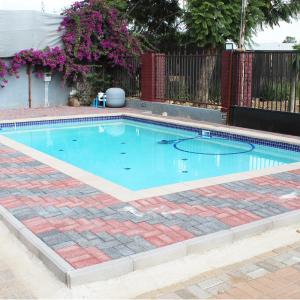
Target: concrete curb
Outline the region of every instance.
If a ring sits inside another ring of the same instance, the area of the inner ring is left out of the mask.
[[[145,101],[138,99],[126,99],[126,107],[136,109],[143,111],[151,111],[151,113],[160,115],[165,112],[167,112],[169,116],[175,117],[186,118],[194,120],[209,122],[213,122],[219,124],[226,124],[225,114],[217,110],[187,106],[157,102]]]
[[[266,231],[290,225],[294,223],[300,222],[300,210],[297,210],[265,219],[260,220],[214,233],[192,239],[164,247],[152,250],[123,258],[84,269],[71,271],[68,275],[68,285],[73,286],[95,281],[100,280],[106,280],[117,276],[124,275],[130,272],[151,267],[177,259],[181,258],[187,255],[203,252],[234,243],[234,242],[260,234]],[[115,270],[116,267],[118,271]]]
[[[56,276],[60,280],[70,287],[97,281],[106,280],[128,274],[128,273],[154,266],[175,260],[191,254],[203,252],[231,244],[237,241],[257,235],[269,230],[287,226],[295,223],[300,222],[300,210],[293,211],[232,228],[181,242],[160,248],[118,259],[109,261],[104,263],[80,269],[75,269],[30,231],[7,210],[0,205],[0,218],[22,243],[44,263]]]
[[[70,265],[61,257],[49,247],[41,240],[28,229],[7,210],[0,205],[0,212],[1,220],[5,223],[8,228],[26,247],[44,263],[49,270],[51,270],[58,279],[66,284],[68,283],[67,279],[67,275],[69,271],[75,269]]]

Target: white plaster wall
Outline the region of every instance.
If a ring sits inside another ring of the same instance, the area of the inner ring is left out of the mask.
[[[26,69],[25,67],[20,70],[20,77],[18,80],[17,78],[8,76],[8,84],[4,88],[0,88],[0,109],[11,108],[28,108],[28,78],[26,73]],[[68,97],[70,90],[69,86],[64,86],[62,80],[62,74],[57,73],[53,76],[49,86],[49,102],[50,106],[54,106],[65,105],[67,104]],[[35,74],[32,74],[32,107],[44,107],[44,81],[36,77]]]

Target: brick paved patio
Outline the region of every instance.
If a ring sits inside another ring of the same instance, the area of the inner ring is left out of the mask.
[[[49,167],[19,152],[0,144],[0,204],[44,242],[76,269],[101,263],[115,259],[146,251],[233,227],[295,210],[300,208],[300,170],[293,171],[236,182],[207,187],[163,196],[123,203],[109,195],[84,184]]]
[[[183,282],[179,285],[172,286],[143,295],[137,298],[150,299],[158,298],[161,299],[203,299],[211,298],[226,299],[300,299],[300,244],[299,242],[289,246],[280,248],[239,263],[209,272],[204,273],[192,279],[187,282]]]
[[[129,109],[125,108],[119,109],[113,108],[115,109],[106,108],[106,109],[90,107],[78,107],[60,106],[58,107],[39,108],[23,109],[0,109],[0,120],[10,120],[28,118],[46,117],[67,116],[73,115],[100,114],[104,114],[115,113],[120,111],[124,112],[129,111],[134,111],[133,109]]]

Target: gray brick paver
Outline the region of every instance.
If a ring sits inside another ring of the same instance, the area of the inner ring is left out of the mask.
[[[197,285],[191,285],[193,286],[189,286],[185,288],[189,293],[193,294],[196,298],[201,299],[207,299],[211,297],[213,295],[209,293],[209,292],[202,289]]]
[[[108,248],[101,250],[109,256],[114,259],[117,259],[123,257],[123,255],[119,252],[118,248],[113,247],[109,248]]]
[[[185,299],[196,299],[196,296],[195,296],[187,290],[185,289],[180,290],[176,291],[175,295],[176,293],[180,298]]]
[[[157,299],[181,299],[181,298],[178,294],[174,293],[167,293],[169,294],[164,294],[159,296]]]
[[[129,248],[123,245],[119,245],[121,246],[118,246],[118,250],[123,256],[127,256],[135,254],[135,252]]]
[[[105,241],[105,242],[114,240],[116,237],[114,237],[111,235],[105,232],[100,232],[95,234],[102,240]]]
[[[211,278],[201,281],[198,283],[197,284],[199,287],[205,290],[207,290],[208,289],[224,283],[225,282],[221,279],[217,277],[213,278]]]
[[[89,231],[85,231],[80,233],[82,237],[83,236],[85,239],[90,240],[91,240],[99,238],[97,235]]]
[[[265,269],[266,270],[270,272],[274,272],[280,269],[277,265],[276,267],[275,265],[268,262],[267,261],[266,259],[265,261],[257,262],[256,265],[260,267]]]
[[[209,288],[205,290],[205,291],[213,296],[217,296],[219,294],[223,293],[230,288],[230,285],[229,284],[224,282],[224,283],[219,284]]]
[[[41,239],[49,245],[52,246],[64,243],[64,242],[68,242],[72,241],[69,236],[66,235],[62,233],[58,233],[60,234],[54,234],[50,236],[41,237],[43,238]]]

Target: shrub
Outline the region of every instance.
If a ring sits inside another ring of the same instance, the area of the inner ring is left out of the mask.
[[[274,101],[276,100],[281,101],[285,101],[290,99],[290,84],[286,83],[283,83],[281,84],[267,85],[263,87],[258,96],[259,96],[260,100],[263,101]]]

